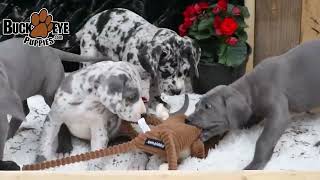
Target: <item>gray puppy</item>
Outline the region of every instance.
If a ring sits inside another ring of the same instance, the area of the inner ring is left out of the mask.
[[[263,132],[257,141],[253,161],[244,169],[263,169],[272,156],[275,145],[290,122],[290,112],[304,112],[320,105],[320,78],[319,74],[320,64],[320,40],[315,40],[300,45],[294,48],[282,55],[269,58],[261,63],[250,73],[244,76],[229,86],[219,86],[211,90],[203,96],[197,105],[195,112],[188,117],[188,123],[199,127],[203,129],[202,136],[202,140],[206,141],[211,137],[233,129],[243,128],[261,120],[265,119]]]
[[[61,51],[53,48],[47,47],[37,48],[28,46],[23,44],[23,39],[19,38],[15,39],[10,39],[0,43],[0,170],[15,169],[20,168],[12,162],[1,161],[3,157],[3,152],[6,139],[13,136],[25,118],[25,116],[28,111],[26,99],[37,94],[42,95],[49,106],[52,104],[55,93],[64,77],[64,71],[61,60],[77,62],[96,61],[100,61],[104,58],[90,58]],[[13,115],[9,126],[7,118],[7,114]]]

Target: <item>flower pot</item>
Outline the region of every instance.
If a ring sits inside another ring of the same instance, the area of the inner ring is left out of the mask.
[[[199,74],[199,78],[193,77],[192,85],[193,87],[194,92],[198,94],[203,94],[207,92],[213,88],[219,85],[228,85],[232,83],[238,79],[245,74],[247,59],[244,63],[239,66],[234,68],[230,67],[217,63],[206,63],[200,62],[198,66]]]

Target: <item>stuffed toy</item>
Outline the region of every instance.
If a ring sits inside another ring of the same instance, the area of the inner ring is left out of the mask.
[[[178,115],[170,116],[167,120],[163,121],[152,115],[145,117],[147,124],[154,125],[150,130],[143,133],[138,134],[135,138],[128,142],[103,149],[55,160],[28,165],[23,166],[22,170],[39,170],[78,162],[85,161],[115,154],[123,153],[134,150],[141,150],[148,153],[159,155],[167,159],[169,170],[176,170],[177,168],[179,157],[186,152],[190,152],[191,157],[205,158],[205,150],[203,142],[199,138],[201,130],[194,126],[185,124],[186,115]],[[137,135],[133,133],[132,136]]]

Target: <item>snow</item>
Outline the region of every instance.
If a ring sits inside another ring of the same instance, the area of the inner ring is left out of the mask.
[[[314,146],[320,139],[320,114],[316,115],[304,114],[293,117],[292,122],[279,141],[274,151],[272,158],[265,168],[267,170],[320,170],[320,147]],[[239,170],[245,167],[249,163],[253,156],[255,143],[262,130],[262,125],[258,125],[250,129],[239,130],[229,133],[215,148],[210,150],[207,159],[187,158],[178,167],[179,170]],[[27,117],[27,121],[23,123],[17,135],[6,143],[4,158],[6,160],[14,160],[20,165],[33,163],[36,157],[40,136],[41,129],[45,118],[50,108],[44,102],[42,96],[36,96],[28,99],[28,103],[31,111]],[[162,162],[158,157],[154,156],[149,157],[143,152],[136,151],[123,154],[111,156],[103,158],[103,162],[107,165],[103,166],[99,165],[99,160],[95,160],[68,165],[49,170],[62,171],[102,170],[133,170],[158,169]],[[89,144],[76,138],[73,138],[74,151],[70,154],[77,154],[83,152],[89,151]],[[172,107],[172,111],[177,110],[183,103],[184,96],[163,97]],[[187,114],[191,114],[194,109],[194,105],[200,97],[199,95],[189,94],[190,104]]]

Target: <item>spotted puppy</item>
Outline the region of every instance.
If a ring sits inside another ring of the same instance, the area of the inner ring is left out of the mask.
[[[105,56],[116,61],[124,61],[129,62],[136,66],[139,71],[141,77],[148,90],[144,92],[143,96],[148,99],[158,96],[162,93],[170,95],[178,95],[186,92],[186,88],[191,88],[190,78],[190,71],[194,74],[198,75],[197,65],[199,61],[201,52],[199,46],[198,47],[190,37],[181,37],[173,31],[165,28],[159,28],[151,24],[137,14],[125,9],[116,8],[104,11],[92,17],[76,35],[78,40],[80,41],[81,55],[90,56]]]
[[[87,140],[91,140],[91,149],[96,150],[107,146],[109,139],[115,136],[120,125],[121,119],[136,122],[146,110],[141,97],[141,80],[139,75],[132,64],[125,62],[120,62],[104,61],[89,66],[71,74],[65,78],[57,92],[50,112],[44,126],[40,150],[41,155],[37,161],[54,158],[55,153],[57,146],[53,144],[57,138],[58,132],[62,124],[65,124],[73,135],[79,138]]]

